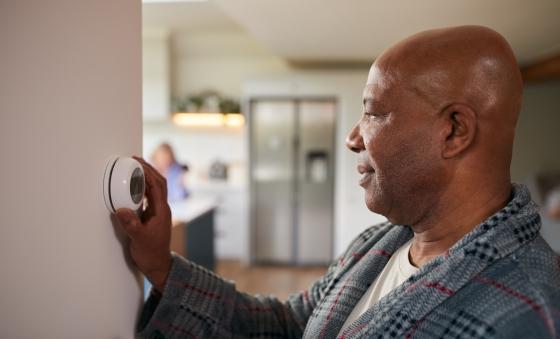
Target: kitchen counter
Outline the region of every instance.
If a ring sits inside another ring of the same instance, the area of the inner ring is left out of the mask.
[[[209,197],[200,197],[192,196],[186,199],[169,203],[171,209],[172,215],[173,224],[188,223],[192,221],[213,209],[217,207],[216,199]]]
[[[214,243],[215,227],[215,213],[217,206],[216,199],[209,197],[201,197],[194,195],[186,199],[170,203],[172,218],[171,250],[187,259],[211,270],[214,270],[215,260],[215,247]]]

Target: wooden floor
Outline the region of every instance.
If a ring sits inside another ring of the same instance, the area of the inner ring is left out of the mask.
[[[219,275],[227,279],[235,281],[237,290],[253,294],[257,294],[274,295],[281,300],[286,300],[289,295],[303,290],[309,287],[312,283],[326,272],[326,267],[299,267],[270,265],[246,266],[237,261],[221,260],[217,262],[216,271]]]

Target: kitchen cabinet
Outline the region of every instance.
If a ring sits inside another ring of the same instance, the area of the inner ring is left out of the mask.
[[[215,199],[216,206],[215,213],[215,249],[217,258],[228,259],[243,259],[246,255],[248,251],[248,195],[246,190],[242,187],[229,184],[226,182],[211,182],[207,184],[200,184],[190,187],[193,196],[204,197],[209,197]]]
[[[170,204],[172,215],[173,224],[171,242],[171,250],[193,262],[211,270],[215,268],[215,221],[215,217],[216,204],[214,199],[206,198],[189,197],[187,199],[171,203]]]

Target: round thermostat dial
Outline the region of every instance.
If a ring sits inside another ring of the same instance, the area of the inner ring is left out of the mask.
[[[107,163],[105,170],[103,182],[103,190],[105,203],[110,212],[114,213],[121,208],[128,208],[136,211],[142,206],[145,190],[145,180],[144,171],[141,164],[133,158],[127,157],[112,157]]]

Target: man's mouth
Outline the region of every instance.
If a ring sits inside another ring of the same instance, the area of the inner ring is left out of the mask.
[[[367,184],[366,183],[370,181],[371,177],[374,173],[375,171],[371,166],[364,164],[360,164],[356,167],[358,171],[362,176],[359,181],[359,185],[363,187]]]
[[[358,164],[357,169],[357,170],[360,174],[364,174],[370,172],[374,172],[374,169],[370,166],[366,164]]]

